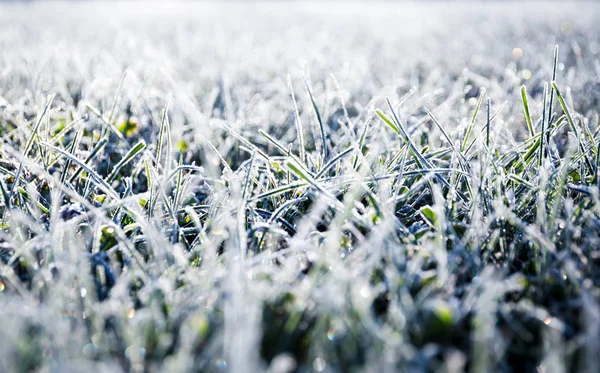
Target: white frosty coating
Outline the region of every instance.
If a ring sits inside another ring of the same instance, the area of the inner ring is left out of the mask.
[[[285,77],[290,73],[307,137],[313,148],[320,147],[318,125],[302,83],[303,75],[309,79],[324,118],[341,109],[338,89],[331,73],[339,83],[342,98],[351,110],[352,124],[328,135],[336,142],[349,132],[357,139],[372,106],[386,109],[384,98],[389,95],[396,104],[412,87],[417,87],[401,108],[402,117],[414,131],[421,116],[420,107],[427,106],[450,132],[464,131],[475,102],[464,101],[465,78],[487,89],[496,109],[503,102],[520,103],[520,86],[525,83],[530,90],[549,80],[554,44],[561,46],[559,82],[577,93],[598,74],[599,49],[598,6],[562,4],[426,4],[259,4],[117,4],[107,3],[58,5],[43,3],[0,7],[0,100],[7,116],[26,120],[17,113],[36,114],[45,103],[47,94],[57,92],[67,106],[72,92],[81,89],[81,102],[74,110],[75,118],[87,112],[84,102],[109,113],[123,73],[126,72],[115,113],[123,114],[125,102],[132,102],[140,121],[151,114],[156,125],[168,100],[173,147],[183,138],[192,146],[212,142],[223,155],[239,144],[224,129],[224,125],[254,143],[267,144],[257,131],[264,129],[285,145],[292,143],[296,151],[293,109]],[[155,371],[187,371],[194,366],[192,346],[198,330],[207,322],[198,309],[211,310],[217,300],[223,297],[223,325],[213,343],[203,349],[214,371],[253,372],[269,368],[259,357],[262,302],[286,291],[295,293],[299,309],[316,307],[333,315],[350,306],[362,317],[363,325],[384,348],[380,356],[367,356],[376,371],[393,365],[397,359],[414,357],[415,352],[397,331],[380,327],[369,312],[372,301],[381,290],[369,284],[371,272],[383,255],[396,226],[387,220],[341,261],[335,247],[343,222],[320,240],[313,221],[329,202],[325,197],[300,223],[279,268],[271,264],[272,251],[245,258],[245,211],[241,207],[246,170],[235,175],[226,175],[231,189],[215,187],[221,209],[215,219],[224,227],[211,232],[213,241],[203,249],[215,253],[220,239],[227,239],[225,260],[207,254],[203,266],[192,270],[180,245],[171,245],[155,228],[157,261],[146,268],[154,281],[140,292],[143,300],[151,299],[153,287],[163,290],[172,310],[189,309],[195,316],[187,318],[181,336],[182,349]],[[44,325],[47,337],[39,341],[57,367],[111,372],[120,369],[117,360],[100,364],[91,360],[95,349],[110,349],[106,335],[87,335],[86,315],[120,315],[124,324],[133,306],[126,287],[134,275],[123,274],[104,303],[86,303],[81,314],[79,299],[94,295],[87,256],[83,256],[70,221],[57,221],[35,241],[19,242],[19,234],[12,235],[13,245],[27,251],[38,245],[55,247],[62,276],[54,281],[49,267],[39,272],[51,287],[47,301],[38,306],[34,283],[33,297],[0,297],[0,317],[9,328],[0,328],[0,368],[19,364],[1,352],[13,347],[9,338],[23,334],[24,320],[31,319]],[[148,332],[166,327],[158,303],[135,312],[126,327],[127,356],[136,370],[148,351],[139,345]],[[498,288],[481,290],[482,296],[471,295],[473,306],[485,309],[486,327],[493,326],[493,303],[503,293],[518,286],[515,279],[498,279],[483,271],[481,280],[499,284]],[[495,121],[494,135],[512,124],[511,134],[522,139],[526,129],[521,105],[508,105]],[[394,135],[376,118],[369,136],[379,140],[370,145],[373,154],[382,154],[398,146]],[[297,269],[302,265],[306,255],[330,271],[316,280],[297,280]],[[451,283],[444,252],[433,238],[419,247],[440,262],[440,277]],[[392,308],[390,316],[401,330],[420,300],[402,299],[403,308]],[[317,354],[307,363],[320,372],[333,365]],[[529,100],[536,119],[541,108],[540,94]],[[512,140],[502,133],[497,140],[500,149],[512,146]],[[15,221],[34,227],[40,223],[15,213]],[[378,197],[386,201],[394,191],[383,185]],[[440,131],[432,127],[430,135],[439,144],[444,142]],[[410,263],[407,273],[421,273],[420,262]],[[473,227],[473,235],[483,240],[483,225]],[[187,286],[175,290],[176,276],[184,278]],[[177,265],[168,267],[164,256],[172,254]],[[488,339],[493,331],[485,328],[479,337]],[[207,166],[209,175],[219,179],[218,171]],[[265,161],[257,154],[255,169]],[[475,177],[486,171],[474,166]],[[518,59],[513,56],[517,47],[523,52]],[[400,280],[398,273],[390,273],[391,279]]]

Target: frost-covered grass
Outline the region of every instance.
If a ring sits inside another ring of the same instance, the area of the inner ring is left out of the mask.
[[[0,6],[0,371],[79,372],[411,372],[430,371],[453,372],[594,372],[600,364],[600,62],[600,7],[593,2],[569,4],[470,3],[286,4],[57,4],[43,3]]]

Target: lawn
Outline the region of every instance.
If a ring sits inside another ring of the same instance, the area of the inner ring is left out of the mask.
[[[0,5],[0,372],[491,372],[596,372],[600,363],[600,7],[597,3],[465,2],[269,2],[265,3],[27,2]]]

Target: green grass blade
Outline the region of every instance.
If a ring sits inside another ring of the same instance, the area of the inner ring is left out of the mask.
[[[532,124],[528,101],[526,87],[523,85],[521,88],[521,95],[523,104],[524,112],[529,132],[529,136],[532,137],[536,134],[535,133]]]
[[[594,169],[590,160],[588,159],[584,144],[582,142],[579,131],[572,118],[572,116],[568,108],[558,87],[553,80],[552,86],[557,96],[559,102],[562,108],[565,113],[568,122],[577,139],[579,146],[580,150],[584,156],[587,167],[591,171]]]
[[[555,45],[553,57],[553,64],[552,77],[551,82],[555,82],[556,80],[557,71],[558,67],[558,59],[559,49],[558,45]],[[550,89],[550,99],[548,109],[548,119],[549,123],[553,121],[553,105],[554,91]]]
[[[299,155],[300,159],[304,164],[306,161],[305,146],[304,139],[303,130],[298,107],[297,103],[293,89],[292,80],[291,82],[291,77],[288,73],[287,82],[290,93],[290,96],[293,103],[294,109],[294,113],[296,130],[299,144]]]
[[[105,123],[108,129],[109,130],[113,132],[120,140],[129,145],[128,141],[126,139],[116,126],[107,118],[103,115],[102,114],[99,109],[96,108],[89,104],[86,104],[86,108],[98,117],[101,121]]]
[[[546,133],[546,117],[547,101],[548,87],[547,83],[544,83],[543,95],[542,116],[541,124],[542,124],[541,132],[540,147],[540,151],[538,163],[538,167],[542,166],[545,155]]]
[[[40,145],[47,147],[56,152],[62,155],[85,170],[95,182],[96,185],[107,194],[114,198],[118,200],[119,197],[115,190],[92,169],[88,166],[82,161],[75,157],[71,154],[63,150],[48,143],[44,142],[40,142]]]
[[[307,182],[318,191],[329,199],[339,208],[343,209],[343,204],[338,200],[328,191],[323,187],[313,178],[308,174],[303,171],[294,161],[286,161],[286,167],[293,173],[301,179],[305,180]]]
[[[27,155],[33,144],[42,121],[56,96],[56,94],[52,94],[48,99],[40,116],[33,129],[33,132],[24,149],[15,178],[15,181],[9,193],[7,204],[11,207],[12,203],[11,201],[14,193],[15,188],[19,183],[21,174],[23,170],[23,163],[24,159]]]
[[[288,151],[283,145],[279,143],[279,141],[274,138],[270,135],[264,130],[260,128],[258,132],[277,148],[282,154],[286,155],[290,155]]]
[[[326,163],[328,154],[327,149],[325,129],[324,126],[319,109],[313,95],[312,91],[309,86],[305,77],[304,79],[304,85],[309,95],[310,101],[311,99],[312,106],[316,115],[320,130],[321,139],[322,145],[322,153],[321,155],[324,163],[325,161]]]
[[[168,100],[163,111],[159,133],[156,155],[156,163],[157,167],[161,164],[162,154],[164,145],[164,141],[166,130],[167,125],[168,127],[168,111],[170,100]]]
[[[315,179],[319,179],[320,178],[332,167],[341,159],[352,152],[355,149],[352,147],[350,147],[340,153],[333,158],[326,164],[322,167],[322,169],[315,175]]]
[[[465,147],[467,146],[469,138],[473,128],[474,128],[475,122],[481,106],[486,91],[483,87],[482,89],[481,87],[479,96],[476,105],[471,121],[465,133],[465,135],[460,149],[463,154],[465,151]]]
[[[132,160],[135,156],[141,152],[146,148],[146,144],[144,140],[140,140],[137,144],[132,147],[128,152],[114,167],[111,173],[107,178],[107,182],[112,182],[116,177],[119,173],[122,168]]]
[[[79,132],[76,132],[75,137],[72,142],[69,152],[75,156],[75,154],[77,147],[78,147],[81,134],[81,131],[77,131]],[[63,184],[65,180],[69,168],[71,163],[69,159],[67,159],[64,165],[62,173],[60,177],[60,183]]]

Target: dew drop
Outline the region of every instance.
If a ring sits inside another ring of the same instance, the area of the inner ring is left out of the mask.
[[[327,337],[331,342],[335,341],[336,337],[334,328],[332,328],[327,331]]]
[[[226,370],[227,366],[227,362],[223,359],[219,358],[217,358],[213,360],[213,364],[219,371],[223,371]]]
[[[318,372],[323,372],[321,371],[325,370],[327,364],[326,363],[325,359],[318,357],[313,362],[313,366],[314,370]]]
[[[517,47],[513,49],[512,54],[515,59],[520,59],[523,55],[523,50],[520,48]]]
[[[569,35],[572,34],[573,30],[573,27],[571,23],[567,21],[563,21],[565,22],[561,22],[560,27],[561,32],[565,35]]]

